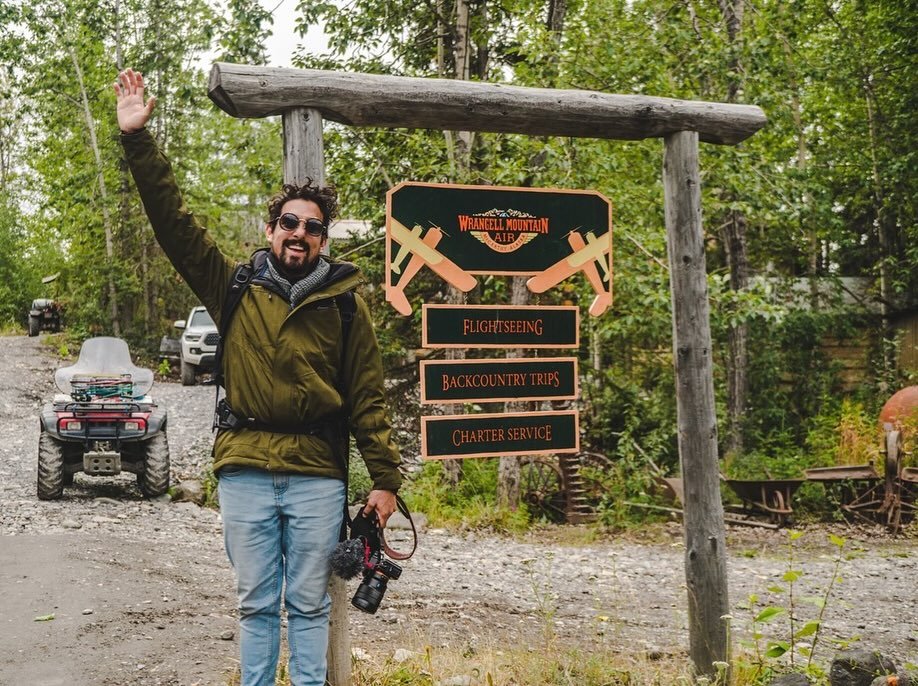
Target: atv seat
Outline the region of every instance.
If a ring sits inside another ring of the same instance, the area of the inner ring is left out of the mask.
[[[72,393],[71,381],[75,375],[107,377],[126,374],[130,375],[133,386],[132,398],[143,398],[153,385],[154,375],[151,370],[135,366],[131,359],[127,343],[120,338],[108,337],[96,337],[85,340],[82,345],[77,362],[73,365],[58,369],[55,373],[55,383],[64,394]]]

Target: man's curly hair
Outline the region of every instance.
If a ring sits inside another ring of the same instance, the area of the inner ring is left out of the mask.
[[[304,183],[300,185],[294,184],[284,184],[281,191],[272,197],[268,203],[268,223],[272,224],[279,218],[283,205],[288,201],[295,199],[302,199],[316,203],[321,211],[327,234],[328,226],[333,219],[337,217],[338,209],[337,191],[331,186],[319,186],[313,183],[312,179],[307,177]]]

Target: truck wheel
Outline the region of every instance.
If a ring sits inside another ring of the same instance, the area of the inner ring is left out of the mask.
[[[63,474],[64,454],[63,445],[42,429],[39,439],[38,474],[37,483],[37,490],[38,498],[42,500],[50,500],[59,499],[63,492]]]
[[[170,457],[166,431],[164,426],[160,431],[142,445],[143,459],[142,471],[138,474],[138,485],[143,495],[149,499],[163,494],[168,490],[170,481]]]
[[[195,374],[196,370],[195,365],[189,363],[182,359],[181,362],[181,382],[183,386],[191,386],[195,385]]]
[[[39,332],[40,328],[40,321],[38,317],[31,315],[28,318],[28,335],[31,337],[37,336]]]

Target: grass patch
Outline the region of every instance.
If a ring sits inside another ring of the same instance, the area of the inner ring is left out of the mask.
[[[469,686],[687,686],[695,684],[687,659],[683,656],[664,656],[655,660],[603,651],[587,653],[576,649],[562,650],[548,646],[537,651],[489,646],[484,648],[464,647],[433,647],[426,645],[399,650],[398,662],[393,655],[368,655],[358,649],[359,658],[352,661],[351,686],[433,686],[446,683],[465,684]],[[284,665],[278,668],[276,686],[290,686]],[[227,686],[239,686],[238,668],[227,682]]]
[[[390,657],[369,659],[354,663],[353,686],[433,686],[439,683],[467,683],[471,686],[516,686],[524,684],[550,686],[606,686],[667,685],[692,682],[683,660],[654,662],[601,652],[587,653],[576,650],[560,651],[549,648],[537,651],[489,648],[478,650],[468,647],[460,649],[426,647],[414,652],[398,664]]]
[[[496,500],[496,477],[498,460],[493,459],[466,460],[463,464],[463,478],[456,487],[446,483],[442,476],[441,465],[432,461],[425,464],[419,476],[413,481],[407,483],[400,493],[411,511],[424,512],[430,525],[436,527],[471,529],[488,529],[502,533],[522,533],[530,527],[530,519],[528,511],[523,504],[516,510],[498,507]]]

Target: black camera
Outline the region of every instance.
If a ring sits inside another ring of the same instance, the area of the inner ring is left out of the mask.
[[[396,580],[400,577],[402,570],[400,566],[387,559],[381,557],[375,567],[366,569],[362,581],[352,599],[352,605],[369,614],[375,614],[378,609],[386,590],[388,579]]]
[[[401,576],[402,568],[384,556],[382,550],[382,537],[376,513],[372,511],[368,517],[361,512],[351,521],[351,538],[338,544],[332,554],[330,560],[332,571],[341,578],[350,579],[361,573],[363,578],[351,601],[353,606],[370,614],[376,613],[383,598],[389,579],[396,580]]]

